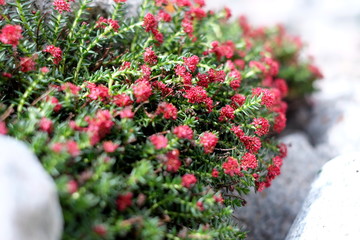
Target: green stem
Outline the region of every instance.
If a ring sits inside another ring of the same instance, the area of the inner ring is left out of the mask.
[[[53,36],[54,38],[52,46],[53,44],[55,47],[58,38],[58,34],[60,27],[61,22],[62,14],[58,13],[55,24],[54,36]]]
[[[16,7],[20,18],[23,24],[27,31],[27,32],[33,41],[36,42],[36,40],[33,32],[30,27],[28,23],[29,21],[26,19],[22,5],[20,1],[21,0],[16,0]]]
[[[68,40],[71,41],[76,27],[81,16],[84,10],[86,9],[88,2],[87,0],[83,1],[81,1],[81,4],[77,12],[76,11],[76,15],[71,28],[70,29],[69,35],[68,36]]]
[[[17,112],[19,113],[21,112],[27,98],[29,97],[36,86],[43,78],[42,75],[40,78],[40,76],[35,80],[31,83],[31,84],[26,90],[24,94],[22,96],[20,100],[19,104],[17,108]]]

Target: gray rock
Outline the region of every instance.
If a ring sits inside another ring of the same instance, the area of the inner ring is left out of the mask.
[[[342,155],[326,163],[321,172],[318,178],[313,184],[310,192],[303,207],[301,212],[296,219],[286,239],[289,240],[318,240],[329,239],[356,240],[360,239],[360,226],[359,222],[360,214],[360,190],[358,186],[360,179],[360,153],[351,153],[353,154]]]
[[[9,137],[0,135],[0,214],[0,233],[1,239],[8,240],[57,240],[61,238],[63,220],[58,198],[55,184],[51,178],[44,170],[38,160],[30,150],[22,143]]]
[[[245,226],[250,232],[248,238],[249,240],[254,239],[260,240],[264,239],[269,240],[280,240],[284,239],[291,225],[302,205],[310,188],[311,183],[324,162],[324,161],[316,152],[305,135],[301,133],[294,133],[283,138],[282,141],[288,145],[288,156],[284,161],[281,175],[273,181],[272,186],[260,193],[253,193],[245,197],[247,204],[245,207],[235,209],[234,216],[240,221],[239,226]]]

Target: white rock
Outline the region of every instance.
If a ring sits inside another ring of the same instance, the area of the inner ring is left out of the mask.
[[[0,239],[5,240],[59,240],[61,236],[63,221],[55,184],[51,178],[44,170],[36,157],[23,143],[8,137],[0,135],[0,233]]]
[[[301,212],[294,223],[286,239],[289,240],[330,240],[334,239],[349,240],[360,240],[360,226],[359,222],[360,214],[360,190],[359,186],[360,178],[360,153],[351,153],[353,154],[342,155],[330,161],[324,165],[318,179],[314,183]]]

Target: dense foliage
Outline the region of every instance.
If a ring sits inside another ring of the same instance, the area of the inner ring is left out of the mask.
[[[8,134],[28,143],[57,184],[65,221],[63,239],[243,239],[246,234],[232,220],[232,207],[244,205],[242,197],[253,188],[261,192],[279,174],[282,161],[286,154],[286,146],[277,142],[276,137],[286,126],[286,105],[284,99],[290,91],[290,97],[300,97],[313,90],[312,82],[322,74],[310,62],[302,61],[299,56],[301,45],[298,40],[287,35],[281,26],[270,28],[252,28],[243,17],[233,23],[227,22],[231,15],[229,9],[216,13],[204,10],[204,0],[144,0],[136,17],[126,16],[126,0],[114,0],[114,11],[108,16],[98,16],[95,22],[89,15],[89,1],[54,0],[52,11],[35,11],[32,1],[17,0],[10,3],[0,0],[1,21],[0,26],[0,134]]]

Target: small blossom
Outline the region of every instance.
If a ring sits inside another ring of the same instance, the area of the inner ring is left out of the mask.
[[[177,135],[178,138],[189,139],[190,141],[193,137],[193,131],[189,126],[185,125],[180,125],[182,126],[175,127],[173,131],[174,134]]]
[[[119,112],[120,117],[124,119],[130,119],[134,118],[135,113],[132,110],[132,106],[128,106],[126,107],[120,111]]]
[[[119,146],[119,144],[116,144],[111,141],[106,141],[104,142],[103,143],[103,148],[105,152],[110,153],[115,152],[115,151]]]
[[[143,23],[143,27],[144,27],[146,32],[149,32],[155,29],[157,29],[158,23],[155,17],[155,16],[150,13],[147,13],[144,17]]]
[[[90,93],[86,96],[89,98],[93,100],[97,100],[104,101],[109,97],[109,90],[106,86],[99,84],[101,85],[96,85],[95,83],[87,82],[86,88],[87,87],[90,91]]]
[[[252,153],[256,153],[260,150],[262,143],[261,145],[261,140],[257,137],[245,136],[240,137],[240,141],[242,141],[245,146],[246,149]]]
[[[62,50],[58,47],[52,46],[54,45],[50,45],[48,46],[42,51],[45,52],[49,53],[54,57],[53,62],[53,63],[57,65],[61,62],[62,58]]]
[[[203,203],[200,201],[199,200],[196,204],[197,208],[201,211],[204,211],[205,209]]]
[[[207,97],[208,99],[206,90],[202,87],[198,86],[194,87],[190,87],[189,89],[185,90],[185,94],[184,97],[188,99],[189,103],[199,103],[204,102]]]
[[[75,180],[71,180],[69,181],[68,181],[67,185],[66,185],[68,193],[72,194],[78,191],[78,184]]]
[[[212,177],[217,178],[219,176],[219,172],[215,167],[212,171]]]
[[[88,123],[88,128],[87,126],[86,130],[90,138],[90,143],[91,145],[95,145],[97,143],[110,132],[111,129],[114,124],[113,120],[112,122],[112,117],[109,111],[107,110],[98,110],[94,118],[86,117],[85,116],[85,121],[89,122]]]
[[[152,95],[152,91],[151,84],[147,81],[139,81],[134,85],[132,86],[134,95],[135,95],[136,101],[138,103],[146,101]]]
[[[262,104],[269,108],[269,107],[273,106],[275,100],[275,96],[274,95],[269,89],[260,88],[256,88],[252,90],[253,97],[254,96],[258,96],[262,95],[262,97],[261,104]]]
[[[230,175],[230,176],[239,175],[240,173],[240,166],[238,162],[235,158],[231,157],[228,157],[226,162],[223,163],[222,168],[224,169],[224,173]]]
[[[200,138],[200,143],[204,148],[204,152],[207,153],[211,153],[213,152],[216,145],[218,141],[218,137],[214,134],[210,132],[204,132]]]
[[[78,156],[80,153],[80,151],[78,145],[75,141],[71,140],[69,140],[66,144],[67,150],[70,155],[74,157]]]
[[[20,58],[20,71],[25,72],[23,73],[35,70],[35,66],[36,64],[31,57],[22,57],[24,58]]]
[[[231,10],[227,7],[224,8],[225,12],[226,16],[225,15],[226,19],[230,19],[230,18],[232,15]]]
[[[153,65],[157,63],[157,57],[155,53],[152,49],[153,48],[150,47],[146,48],[144,53],[143,56],[145,62],[151,65]]]
[[[63,149],[63,144],[61,143],[54,143],[51,148],[51,150],[55,152],[56,153],[60,153]]]
[[[4,0],[0,0],[0,5],[6,5],[6,1]]]
[[[222,196],[221,193],[217,195],[214,195],[213,197],[215,201],[216,202],[221,204],[225,201],[224,200]]]
[[[99,225],[95,225],[93,228],[93,231],[98,235],[102,237],[106,235],[107,233],[107,228],[103,225],[97,224]]]
[[[286,97],[288,93],[288,86],[285,80],[283,79],[277,79],[274,81],[274,85],[280,92],[282,97]]]
[[[163,114],[164,118],[167,119],[174,119],[174,121],[177,117],[177,113],[178,111],[177,109],[173,104],[164,102],[161,102],[158,106],[156,112],[157,115],[162,114]]]
[[[184,63],[189,69],[192,73],[193,72],[195,71],[197,66],[200,61],[199,57],[195,55],[196,56],[192,56],[187,58],[188,57],[183,57]]]
[[[177,172],[178,170],[181,166],[181,161],[179,159],[179,150],[177,149],[173,149],[175,150],[172,150],[166,154],[166,158],[167,158],[166,162],[164,164],[166,167],[166,171],[171,172]]]
[[[5,72],[1,74],[3,75],[1,76],[8,78],[12,78],[13,76],[11,73]]]
[[[244,135],[244,133],[240,126],[232,126],[232,128],[230,130],[239,138],[243,137]]]
[[[53,4],[55,8],[55,10],[57,10],[61,15],[63,11],[71,12],[70,5],[68,1],[64,0],[54,0],[53,3]]]
[[[287,156],[287,145],[283,144],[285,143],[281,143],[277,146],[279,150],[279,157],[284,158]]]
[[[105,29],[107,26],[111,26],[111,27],[114,31],[118,31],[118,30],[120,27],[117,21],[110,18],[108,19],[103,18],[105,17],[100,17],[96,23],[96,28],[101,28]]]
[[[275,118],[275,122],[273,127],[276,132],[279,133],[283,131],[283,130],[286,126],[286,122],[287,120],[285,114],[281,113],[279,113]]]
[[[231,98],[232,102],[231,105],[234,109],[238,109],[237,108],[242,106],[245,102],[246,101],[246,97],[244,95],[240,94],[236,94],[232,97]]]
[[[60,111],[62,107],[62,106],[59,102],[59,100],[55,97],[52,96],[46,100],[51,103],[53,105],[54,105],[53,111],[54,110],[56,112]]]
[[[226,105],[226,106],[220,109],[220,113],[219,120],[222,121],[231,120],[235,118],[234,111],[234,110],[230,105]]]
[[[258,162],[255,155],[250,153],[245,153],[241,160],[241,166],[245,171],[249,168],[254,169],[258,167]]]
[[[158,17],[165,22],[171,22],[172,18],[170,14],[169,14],[163,10],[160,10],[158,13]]]
[[[182,186],[183,186],[187,188],[191,188],[197,181],[196,177],[192,174],[185,174],[182,178]]]
[[[217,71],[213,69],[210,69],[208,72],[209,80],[212,82],[224,82],[225,80],[226,74],[223,70]]]
[[[256,129],[255,134],[259,135],[257,136],[262,136],[267,134],[269,131],[270,125],[268,120],[264,118],[260,117],[261,118],[254,118],[252,123],[251,124],[255,126]]]
[[[49,134],[52,132],[53,126],[53,122],[49,119],[44,117],[40,120],[39,125],[39,127],[41,131],[46,132]]]
[[[149,139],[154,146],[155,146],[155,149],[160,150],[158,149],[166,148],[168,143],[168,141],[166,137],[162,135],[155,135],[157,134],[150,136]]]
[[[0,135],[6,135],[8,131],[6,127],[6,124],[4,122],[0,121]]]
[[[127,2],[127,0],[114,0],[115,3],[123,3]]]
[[[113,98],[113,104],[114,102],[117,106],[121,107],[125,107],[131,105],[133,102],[130,97],[130,96],[124,93],[116,95]]]
[[[276,166],[280,168],[283,164],[283,159],[279,156],[275,156],[272,160],[274,166]]]
[[[69,82],[67,82],[61,85],[61,90],[64,91],[68,91],[70,92],[74,95],[78,95],[78,94],[81,89],[80,87],[73,84]]]
[[[21,35],[22,30],[21,26],[17,25],[11,25],[7,24],[1,29],[0,36],[0,41],[5,44],[9,44],[13,46],[14,49],[19,43],[19,40],[23,38],[22,33]]]
[[[41,67],[40,69],[41,73],[46,74],[50,71],[49,68],[45,67]]]
[[[128,207],[132,205],[132,203],[133,193],[129,192],[123,195],[119,195],[116,201],[117,206],[118,210],[123,211],[127,209]]]

